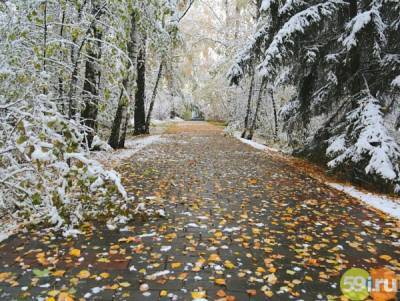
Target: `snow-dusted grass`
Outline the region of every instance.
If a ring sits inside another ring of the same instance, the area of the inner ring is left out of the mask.
[[[21,227],[15,219],[13,220],[11,220],[12,217],[10,216],[9,218],[1,220],[0,222],[2,223],[0,226],[0,243],[5,240],[9,237],[17,232],[20,228]]]
[[[140,151],[150,145],[160,143],[164,143],[168,140],[160,136],[162,135],[155,135],[153,136],[148,136],[132,139],[127,140],[125,145],[125,149],[118,150],[113,152],[114,151],[108,152],[97,152],[93,154],[96,159],[102,161],[118,161],[127,159],[131,157],[136,153]]]
[[[242,138],[240,132],[235,132],[234,135],[235,139],[236,138],[243,143],[249,145],[254,148],[260,150],[266,150],[274,152],[278,152],[278,150],[273,148],[271,148],[263,144],[259,143],[255,141],[249,140]]]
[[[358,199],[364,203],[381,211],[385,213],[398,219],[400,219],[400,202],[398,203],[382,195],[367,193],[361,191],[352,186],[347,186],[335,183],[328,183],[326,184],[353,197]]]

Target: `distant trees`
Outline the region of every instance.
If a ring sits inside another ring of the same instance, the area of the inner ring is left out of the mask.
[[[261,13],[254,36],[238,55],[229,73],[229,80],[236,85],[246,76],[252,77],[252,68],[256,68],[257,74],[267,81],[266,88],[273,92],[282,89],[286,86],[293,86],[295,91],[290,101],[280,108],[280,116],[284,124],[284,128],[290,137],[289,141],[297,154],[326,163],[334,170],[349,170],[353,179],[387,185],[400,193],[400,171],[399,167],[400,147],[391,134],[395,129],[394,123],[388,123],[388,119],[399,110],[399,90],[395,83],[400,71],[400,40],[395,37],[400,37],[400,5],[397,1],[368,0],[293,1],[263,0],[261,4]],[[273,84],[280,78],[285,78],[278,85]],[[316,119],[322,121],[316,126]]]

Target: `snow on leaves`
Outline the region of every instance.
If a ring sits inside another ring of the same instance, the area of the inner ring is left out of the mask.
[[[299,34],[303,34],[309,27],[324,20],[324,17],[332,16],[333,14],[340,6],[345,5],[345,2],[338,0],[332,0],[312,6],[298,13],[289,19],[276,34],[263,55],[264,58],[262,63],[257,68],[262,76],[269,77],[273,74],[273,70],[274,66],[283,60],[290,52],[290,45],[294,44],[294,40]]]
[[[352,19],[346,26],[346,32],[340,40],[349,52],[351,49],[359,44],[358,40],[362,31],[366,29],[368,25],[372,25],[376,33],[373,37],[377,37],[376,45],[384,45],[386,42],[385,28],[387,27],[382,19],[380,12],[380,9],[382,9],[382,4],[380,0],[378,0],[373,2],[371,10],[366,11],[359,14]]]
[[[382,109],[378,100],[369,93],[365,92],[366,94],[359,100],[358,107],[347,115],[347,120],[348,124],[345,130],[345,134],[341,134],[331,139],[329,148],[327,150],[327,154],[335,157],[328,165],[333,168],[348,161],[352,161],[358,163],[368,157],[368,162],[364,169],[367,174],[374,174],[379,176],[385,180],[397,183],[400,183],[400,169],[399,165],[400,155],[400,147],[389,134],[384,124]]]

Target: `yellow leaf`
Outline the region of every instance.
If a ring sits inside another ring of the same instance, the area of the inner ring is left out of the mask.
[[[165,237],[167,240],[171,240],[176,238],[177,236],[177,234],[175,233],[171,233],[169,235],[168,233]]]
[[[246,273],[244,272],[239,272],[238,275],[241,279],[242,278],[246,276]]]
[[[57,301],[74,301],[73,297],[69,294],[65,292],[63,292],[59,294],[58,297]]]
[[[265,269],[261,267],[258,267],[256,270],[256,272],[261,273],[265,273]]]
[[[211,254],[208,259],[208,261],[215,262],[217,262],[221,261],[220,256],[217,254]]]
[[[86,279],[90,277],[90,272],[86,270],[81,270],[83,271],[80,271],[78,275],[76,276],[80,279]]]
[[[274,285],[277,281],[278,280],[276,276],[274,275],[276,274],[269,274],[267,277],[267,282],[272,285]]]
[[[164,297],[168,295],[168,291],[164,290],[163,290],[161,291],[160,292],[160,297]]]
[[[8,272],[2,272],[4,273],[0,273],[0,282],[2,282],[6,280],[11,277],[12,274]]]
[[[384,260],[389,261],[393,258],[392,257],[388,255],[381,255],[380,258]]]
[[[214,233],[214,236],[217,238],[221,238],[223,235],[224,234],[220,231],[218,231]]]
[[[112,284],[114,285],[110,286],[110,289],[113,290],[117,290],[119,287],[119,285],[117,284]]]
[[[311,242],[313,239],[313,237],[309,235],[307,235],[304,237],[304,241],[305,240],[309,242]]]
[[[273,292],[269,290],[268,291],[264,291],[264,292],[266,296],[271,298],[273,296]]]
[[[111,261],[109,259],[105,258],[100,258],[96,261],[103,263],[108,263]]]
[[[220,285],[225,285],[226,284],[225,279],[219,278],[217,279],[215,279],[215,284]]]
[[[82,252],[78,249],[77,249],[74,248],[70,250],[69,253],[70,256],[79,257],[80,257],[81,253]]]
[[[64,270],[57,270],[53,272],[52,271],[52,275],[56,277],[63,277],[66,271]]]
[[[270,267],[268,271],[271,273],[275,273],[276,272],[276,268],[275,267],[271,267],[271,269]]]
[[[109,278],[110,274],[105,272],[104,272],[100,274],[100,278],[101,276],[104,280],[105,279]]]
[[[193,299],[204,299],[206,297],[206,293],[202,291],[198,292],[192,292],[191,294]]]
[[[55,297],[61,292],[57,290],[52,290],[48,292],[48,295],[51,297]]]
[[[171,267],[174,269],[179,269],[177,268],[181,267],[182,264],[179,262],[175,262],[171,264]]]
[[[120,286],[124,288],[126,288],[130,286],[131,284],[128,282],[123,282],[118,284],[120,285]]]
[[[249,179],[249,183],[253,185],[257,184],[257,179]]]
[[[79,279],[75,277],[70,279],[70,283],[75,286],[79,283]]]
[[[224,263],[225,268],[230,269],[236,268],[235,267],[235,265],[230,261],[228,260],[227,259]]]

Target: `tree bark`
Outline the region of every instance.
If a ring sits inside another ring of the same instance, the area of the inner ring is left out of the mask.
[[[135,14],[131,14],[131,26],[130,39],[127,45],[128,51],[128,56],[130,60],[128,64],[128,75],[123,81],[121,91],[115,116],[113,122],[108,144],[115,149],[120,148],[124,148],[127,132],[129,120],[128,108],[130,100],[133,98],[132,95],[135,89],[134,84],[134,80],[136,76],[137,57],[138,41],[138,33]],[[126,97],[124,97],[124,93],[126,93]]]
[[[124,99],[124,88],[127,84],[127,80],[124,80],[123,85],[124,87],[121,88],[118,104],[111,131],[111,133],[109,138],[108,143],[112,148],[117,149],[120,147],[120,131],[121,125],[123,118],[123,113],[125,104],[123,103],[127,100]]]
[[[153,91],[151,101],[149,107],[148,113],[146,119],[146,134],[149,134],[150,132],[150,124],[151,120],[152,112],[154,108],[155,100],[157,95],[159,83],[161,79],[163,70],[163,66],[164,62],[162,61],[161,60],[159,67],[157,77]]]
[[[146,41],[148,37],[144,36],[142,46],[139,52],[138,60],[137,65],[137,88],[135,96],[134,124],[134,135],[141,135],[146,133],[146,125],[145,102],[145,98],[146,76]]]
[[[65,110],[64,93],[64,83],[61,73],[58,78],[58,94],[59,100],[61,107],[61,111],[63,115],[65,114]],[[61,22],[60,33],[60,38],[63,39],[66,13],[64,9],[62,12]],[[61,41],[59,45],[60,49],[59,54],[62,60],[64,60],[64,55],[62,49],[62,47],[63,45]]]
[[[278,122],[277,109],[275,100],[274,96],[274,92],[272,88],[271,88],[269,92],[270,92],[271,99],[272,103],[274,118],[274,133],[273,138],[274,136],[274,141],[277,141],[278,139]]]
[[[251,80],[249,90],[248,100],[247,105],[246,114],[244,124],[244,129],[241,136],[243,138],[245,138],[246,135],[249,127],[249,121],[251,110],[251,105],[255,78],[255,74],[254,69],[251,75]]]
[[[83,91],[84,107],[81,116],[83,123],[87,128],[85,131],[86,141],[90,150],[93,141],[94,135],[97,129],[98,101],[99,95],[99,86],[101,75],[101,71],[99,67],[99,60],[101,59],[102,35],[101,31],[97,28],[97,24],[95,22],[92,29],[92,35],[96,41],[89,43],[89,48],[87,52],[84,84]],[[95,5],[93,9],[94,16],[100,8],[99,5]]]
[[[252,122],[251,126],[249,130],[249,135],[245,138],[248,140],[252,140],[253,138],[256,125],[258,116],[258,114],[261,104],[263,93],[264,88],[265,84],[265,80],[263,79],[261,84],[260,89],[258,96],[255,113]]]
[[[46,71],[46,67],[47,51],[47,45],[48,33],[47,14],[47,1],[45,1],[44,4],[44,16],[43,20],[44,24],[43,45],[43,71]]]
[[[128,129],[130,117],[130,111],[128,106],[126,106],[124,111],[123,118],[124,121],[122,125],[122,133],[119,142],[119,148],[124,148]]]

